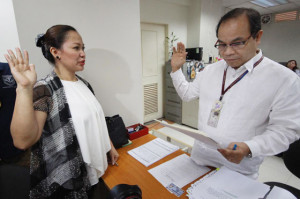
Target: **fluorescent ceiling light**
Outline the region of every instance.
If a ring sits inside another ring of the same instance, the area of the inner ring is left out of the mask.
[[[270,7],[276,6],[279,5],[288,3],[287,0],[255,0],[250,2],[252,3],[265,8]]]
[[[288,3],[287,0],[276,0],[276,2],[278,2],[280,4],[287,4]]]

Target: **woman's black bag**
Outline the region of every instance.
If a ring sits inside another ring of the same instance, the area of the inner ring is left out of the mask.
[[[119,148],[128,143],[128,136],[127,132],[128,132],[122,119],[119,115],[115,115],[111,117],[105,117],[108,130],[110,138],[115,148]]]

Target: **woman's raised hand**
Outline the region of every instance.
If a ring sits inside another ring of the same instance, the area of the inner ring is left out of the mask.
[[[29,57],[28,53],[25,49],[24,52],[24,57],[22,54],[21,50],[18,48],[16,48],[16,57],[12,50],[8,50],[8,54],[4,55],[10,67],[11,72],[18,85],[18,88],[28,88],[32,89],[37,79],[37,75],[35,70],[35,66],[33,64],[29,64]]]
[[[186,57],[187,53],[185,49],[185,47],[183,43],[179,42],[178,44],[177,42],[177,50],[174,46],[173,49],[173,53],[171,61],[172,71],[173,72],[174,72],[181,68],[182,66],[186,61]]]

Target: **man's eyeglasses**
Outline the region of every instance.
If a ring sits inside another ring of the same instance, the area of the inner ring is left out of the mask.
[[[228,44],[220,43],[220,42],[218,39],[214,46],[216,48],[220,51],[224,51],[229,45],[232,49],[237,50],[242,49],[247,43],[249,39],[250,39],[252,35],[250,35],[246,40],[242,41],[235,42]]]

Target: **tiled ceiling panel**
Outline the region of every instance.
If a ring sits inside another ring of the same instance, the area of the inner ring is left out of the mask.
[[[262,14],[276,13],[281,12],[298,9],[299,11],[300,9],[300,0],[288,0],[289,3],[284,5],[277,6],[265,8],[259,6],[252,3],[251,4],[251,0],[222,0],[223,6],[227,8],[231,9],[239,7],[244,7],[256,9],[258,11]]]

